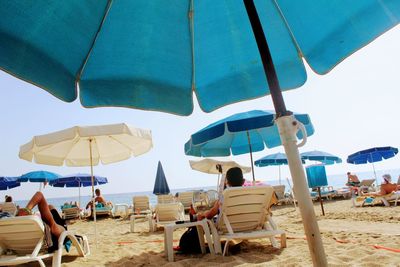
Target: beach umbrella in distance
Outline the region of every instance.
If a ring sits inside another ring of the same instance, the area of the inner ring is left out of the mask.
[[[14,188],[20,186],[20,182],[18,181],[18,177],[0,177],[0,190],[6,190]]]
[[[305,152],[300,153],[301,158],[305,160],[318,161],[323,164],[326,165],[331,165],[337,163],[337,164],[342,162],[341,158],[332,154],[326,152],[315,150],[311,151]]]
[[[243,166],[234,161],[225,161],[217,160],[209,158],[204,159],[196,161],[194,160],[189,160],[190,165],[193,170],[196,170],[204,173],[213,174],[218,174],[217,187],[220,185],[220,175],[222,174],[226,174],[226,173],[229,169],[233,167],[240,167],[243,173],[247,173],[251,171],[250,167]]]
[[[0,68],[13,75],[38,86],[65,101],[71,102],[79,95],[83,106],[121,106],[189,115],[193,109],[193,91],[197,97],[200,107],[208,112],[228,104],[271,94],[281,131],[297,195],[306,236],[314,265],[327,266],[326,259],[312,204],[309,198],[305,177],[295,140],[291,113],[287,111],[281,91],[298,87],[304,84],[307,76],[302,58],[319,74],[325,74],[344,59],[399,23],[400,17],[400,2],[391,0],[341,1],[333,5],[331,0],[277,1],[195,1],[177,1],[172,5],[166,1],[133,1],[48,1],[40,0],[33,3],[29,1],[4,1],[0,10],[0,30],[2,43],[0,50]]]
[[[49,184],[54,187],[77,187],[79,188],[78,192],[79,196],[79,208],[81,205],[81,200],[80,187],[85,187],[92,186],[92,176],[89,174],[84,174],[78,173],[80,174],[74,174],[65,176],[52,180]],[[100,185],[108,183],[108,181],[106,177],[99,176],[94,174],[93,179],[94,185]]]
[[[159,160],[158,164],[155,182],[153,192],[153,194],[159,195],[163,195],[171,193],[164,173],[161,162]]]
[[[375,169],[374,162],[378,162],[384,160],[382,159],[386,159],[394,157],[398,152],[398,148],[390,147],[392,146],[388,146],[386,147],[376,147],[363,150],[356,152],[352,154],[347,157],[347,163],[354,164],[362,164],[371,163],[372,165],[375,178],[376,180],[376,173]]]
[[[90,166],[93,208],[94,221],[96,222],[96,212],[94,200],[94,179],[93,166],[98,165],[101,161],[104,165],[128,159],[133,156],[139,156],[149,151],[152,147],[152,138],[151,131],[134,127],[124,123],[115,124],[91,126],[77,126],[44,135],[34,136],[32,140],[20,147],[19,157],[28,161],[33,161],[40,164],[59,166],[65,165],[73,167]],[[95,236],[97,236],[97,229],[95,224]]]
[[[281,184],[281,165],[288,165],[288,161],[286,155],[286,154],[279,152],[277,153],[268,155],[264,157],[259,159],[254,162],[257,167],[274,166],[278,166],[279,168],[279,184]],[[305,163],[303,159],[302,161],[303,165]]]
[[[38,171],[34,171],[26,173],[20,176],[19,181],[20,182],[38,182],[40,183],[39,190],[41,190],[41,187],[42,183],[45,185],[49,182],[62,176],[59,174],[47,171],[40,170]]]
[[[274,111],[253,110],[248,112],[238,113],[213,123],[191,135],[191,139],[185,143],[185,154],[198,157],[221,156],[237,155],[250,153],[250,157],[253,177],[253,181],[255,181],[252,152],[262,151],[265,147],[272,148],[281,145],[281,141],[277,125],[275,123],[276,115]],[[297,137],[305,139],[314,133],[314,129],[308,114],[295,114],[294,117],[298,128]]]

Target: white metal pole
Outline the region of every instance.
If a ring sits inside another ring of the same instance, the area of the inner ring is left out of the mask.
[[[309,248],[314,266],[327,266],[327,262],[323,244],[314,209],[310,196],[309,190],[307,185],[306,178],[299,153],[297,142],[296,133],[298,129],[298,123],[292,114],[288,116],[283,116],[276,119],[282,143],[285,149],[293,182],[294,191],[297,199]]]
[[[281,167],[279,164],[278,168],[279,166],[279,185],[283,184],[281,182]]]
[[[94,192],[94,183],[93,166],[92,149],[92,143],[93,139],[90,138],[89,140],[90,154],[90,160],[91,174],[92,192],[92,208],[94,221],[95,233],[95,245],[97,249],[97,232],[96,215],[95,199]]]

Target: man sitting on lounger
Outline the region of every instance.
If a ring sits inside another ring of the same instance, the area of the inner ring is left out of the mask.
[[[104,206],[108,205],[107,204],[106,200],[105,199],[101,194],[100,189],[96,189],[95,192],[96,197],[95,198],[95,202],[96,204],[100,204]],[[86,206],[86,209],[92,208],[93,204],[92,200],[91,202],[90,200]]]
[[[357,186],[361,183],[360,182],[358,178],[355,174],[351,174],[350,172],[347,172],[348,180],[346,184],[348,186]]]

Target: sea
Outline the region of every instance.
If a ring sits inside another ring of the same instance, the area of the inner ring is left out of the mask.
[[[103,195],[107,201],[110,201],[115,204],[125,204],[132,205],[133,196],[142,195],[146,195],[149,197],[151,206],[157,204],[157,196],[152,193],[152,191],[146,191],[144,192],[134,192],[115,194],[105,194]],[[336,189],[344,187],[347,180],[346,174],[342,174],[340,175],[327,175],[328,185],[333,187],[333,189]],[[59,211],[64,203],[79,202],[77,195],[72,197],[52,198],[48,198],[48,203],[54,205]],[[394,169],[392,170],[380,170],[376,171],[377,180],[375,184],[378,185],[380,184],[382,175],[387,173],[392,176],[392,182],[396,183],[397,180],[400,174],[400,169]],[[288,193],[293,185],[293,183],[289,178],[282,178],[281,181],[277,180],[262,181],[266,184],[273,185],[277,185],[281,184],[285,185],[285,189]],[[216,186],[206,186],[208,187],[196,188],[184,188],[171,190],[171,194],[175,195],[178,192],[190,191],[195,190],[208,190],[212,189],[217,190]],[[374,172],[360,172],[356,174],[360,180],[365,179],[369,179],[374,178]],[[81,206],[83,206],[90,201],[90,196],[86,195],[81,196]],[[16,200],[16,204],[22,207],[26,206],[28,200]]]

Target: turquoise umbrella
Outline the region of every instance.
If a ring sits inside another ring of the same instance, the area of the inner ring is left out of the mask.
[[[337,163],[341,163],[342,161],[340,157],[334,155],[323,151],[314,150],[312,151],[304,152],[300,153],[301,158],[306,160],[317,161],[321,162],[323,164],[327,165],[331,165]]]
[[[39,189],[41,192],[42,183],[44,184],[61,177],[59,174],[47,171],[39,170],[41,171],[34,171],[26,173],[20,176],[21,177],[17,180],[20,182],[36,182],[40,183]]]
[[[208,112],[228,104],[265,95],[271,93],[287,155],[302,216],[306,235],[314,265],[327,266],[325,254],[312,204],[309,198],[305,175],[296,145],[291,114],[286,108],[281,91],[302,86],[306,80],[303,58],[320,74],[324,74],[347,57],[399,23],[400,19],[400,1],[394,0],[333,1],[329,0],[314,0],[292,1],[288,0],[258,1],[205,0],[199,1],[185,0],[125,0],[113,1],[109,0],[29,1],[3,1],[0,10],[0,68],[17,77],[39,86],[62,100],[70,102],[76,99],[80,88],[79,96],[83,105],[88,107],[103,106],[121,106],[189,115],[193,109],[193,91],[197,95],[200,107]]]

